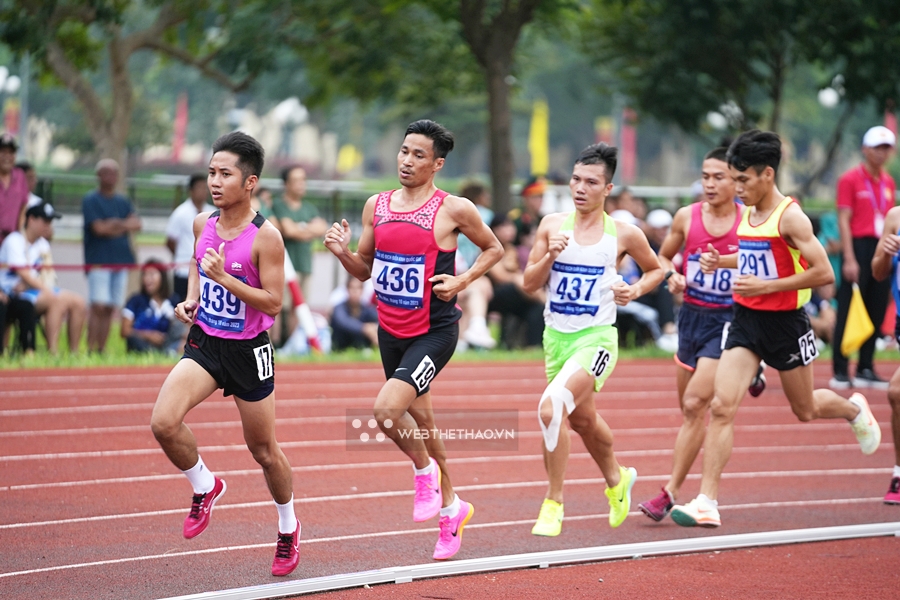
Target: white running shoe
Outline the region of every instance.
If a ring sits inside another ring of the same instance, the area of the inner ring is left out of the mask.
[[[854,420],[850,421],[850,425],[860,444],[863,453],[867,455],[873,454],[879,446],[881,439],[881,430],[872,413],[865,397],[859,393],[854,393],[848,400],[860,409],[860,413]]]

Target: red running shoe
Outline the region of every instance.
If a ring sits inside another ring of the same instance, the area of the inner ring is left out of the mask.
[[[900,505],[900,477],[893,477],[891,481],[890,487],[884,498],[884,503],[891,505]]]
[[[637,506],[645,515],[658,522],[663,520],[670,512],[674,505],[674,501],[671,494],[663,487],[661,493],[653,499],[641,503]]]
[[[291,573],[298,566],[300,558],[299,547],[301,532],[301,526],[298,519],[295,531],[291,534],[287,534],[279,533],[276,548],[276,552],[272,567],[272,575],[277,576],[285,576]]]
[[[191,509],[189,514],[184,521],[183,534],[185,538],[190,539],[195,537],[203,532],[208,526],[212,509],[215,504],[225,492],[227,488],[225,481],[215,476],[215,483],[213,488],[210,492],[203,494],[194,494],[193,496]]]

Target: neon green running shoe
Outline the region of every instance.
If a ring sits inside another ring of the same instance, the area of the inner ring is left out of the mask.
[[[545,499],[542,504],[538,518],[531,532],[534,535],[553,537],[557,536],[561,533],[561,529],[564,513],[564,505],[550,499]]]
[[[621,525],[627,517],[630,510],[631,492],[637,477],[637,471],[633,468],[620,467],[620,480],[619,484],[612,488],[608,487],[605,492],[609,500],[610,511],[609,514],[609,522],[611,527],[615,528]]]

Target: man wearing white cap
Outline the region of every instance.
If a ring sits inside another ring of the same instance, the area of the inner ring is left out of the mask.
[[[829,383],[831,389],[866,388],[887,389],[889,383],[875,374],[873,360],[878,329],[885,314],[890,290],[890,281],[876,281],[872,276],[871,263],[879,238],[883,234],[885,214],[895,203],[896,183],[883,168],[896,144],[895,134],[884,126],[874,126],[865,133],[862,144],[863,162],[842,175],[838,182],[837,199],[838,217],[843,259],[841,284],[837,294],[838,310],[833,342],[833,376]],[[859,358],[854,378],[849,377],[848,358],[841,353],[841,346],[854,284],[858,284],[868,313],[876,327],[876,333],[860,347]]]

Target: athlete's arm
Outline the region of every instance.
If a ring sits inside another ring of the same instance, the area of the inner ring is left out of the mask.
[[[664,274],[658,258],[650,246],[646,236],[640,228],[630,224],[616,221],[618,243],[619,261],[626,253],[635,261],[642,271],[642,276],[633,284],[629,285],[622,281],[612,285],[615,304],[622,306],[639,297],[655,289],[662,282]]]
[[[374,209],[377,195],[373,195],[366,202],[362,216],[363,230],[358,242],[357,252],[350,252],[349,247],[351,232],[348,222],[344,219],[341,224],[334,223],[325,234],[324,244],[340,261],[349,274],[362,281],[368,280],[371,276],[371,270],[374,259]]]
[[[467,288],[469,284],[482,276],[503,257],[503,247],[488,226],[484,224],[474,204],[468,199],[447,195],[442,203],[438,218],[442,219],[449,217],[454,229],[460,232],[481,249],[481,253],[470,268],[458,276],[447,274],[436,274],[428,280],[433,283],[432,289],[437,297],[444,301],[449,301],[460,292]]]
[[[220,244],[219,249],[207,248],[201,259],[200,264],[207,277],[220,285],[244,303],[270,316],[275,316],[281,311],[284,286],[284,248],[282,235],[267,220],[260,228],[253,242],[252,256],[258,270],[261,288],[255,288],[241,281],[225,271],[226,257],[224,249],[225,243]]]
[[[783,291],[788,291],[819,287],[834,282],[834,274],[825,250],[814,234],[812,224],[799,205],[793,202],[783,213],[780,224],[781,234],[790,245],[798,249],[809,266],[803,273],[796,273],[783,278],[764,280],[752,275],[738,275],[733,286],[734,293],[747,297]]]
[[[544,217],[540,223],[535,237],[535,241],[528,258],[528,263],[524,272],[523,290],[527,293],[533,293],[545,286],[548,280],[553,263],[568,244],[568,236],[558,232],[561,222],[565,215],[561,213],[556,213]]]
[[[683,274],[679,273],[672,262],[672,260],[684,245],[691,222],[691,206],[681,207],[675,214],[671,227],[662,244],[658,255],[659,261],[665,273],[673,271],[667,282],[670,293],[675,294],[682,292],[685,287],[685,279]]]
[[[175,310],[175,314],[178,319],[187,324],[191,324],[195,316],[199,298],[199,274],[197,269],[196,252],[196,246],[205,225],[212,212],[204,212],[197,215],[194,220],[192,225],[194,236],[194,252],[192,253],[188,275],[188,283],[186,296],[184,301],[176,305]]]
[[[872,273],[874,278],[879,281],[886,279],[890,274],[893,264],[893,258],[900,249],[900,237],[896,233],[900,228],[900,205],[890,209],[885,217],[884,232],[877,246],[871,263]]]
[[[738,262],[738,253],[722,255],[709,243],[706,252],[701,253],[700,262],[701,271],[706,274],[710,274],[714,272],[719,268],[729,268],[733,269],[737,268]]]

